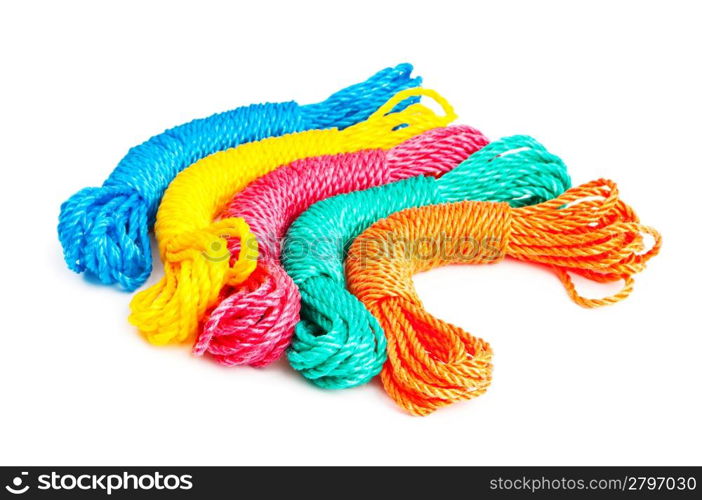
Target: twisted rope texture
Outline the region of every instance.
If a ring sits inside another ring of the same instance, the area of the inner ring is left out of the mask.
[[[423,89],[408,89],[398,93],[377,110],[368,120],[339,131],[335,129],[305,131],[246,144],[208,156],[181,172],[167,189],[158,211],[155,232],[164,266],[164,277],[154,286],[137,294],[132,301],[130,321],[153,343],[158,345],[191,340],[207,310],[215,305],[223,286],[241,284],[255,270],[258,249],[255,237],[242,217],[214,220],[231,198],[251,182],[280,166],[307,157],[356,151],[369,148],[390,148],[413,136],[433,128],[444,126],[456,117],[450,105],[434,91]],[[442,105],[446,115],[439,116],[426,106],[415,103],[400,111],[392,112],[402,101],[422,95],[432,97]],[[242,248],[232,266],[226,239],[239,239]]]
[[[350,249],[346,266],[349,288],[377,319],[387,338],[388,359],[381,373],[384,389],[400,405],[414,415],[425,415],[443,406],[480,395],[485,391],[491,380],[491,348],[485,341],[431,315],[424,309],[412,283],[412,274],[440,266],[459,263],[472,264],[499,262],[505,255],[527,262],[543,264],[555,270],[573,300],[584,307],[595,307],[617,302],[628,296],[633,285],[632,275],[643,270],[647,261],[660,251],[660,236],[654,229],[641,225],[634,211],[620,199],[616,185],[612,181],[598,180],[570,190],[555,199],[536,206],[512,209],[505,203],[463,202],[408,209],[378,222],[356,239]],[[569,272],[600,282],[624,280],[623,290],[604,299],[585,299],[575,291]],[[652,235],[654,244],[644,252],[644,234]]]
[[[526,136],[512,136],[489,144],[469,157],[466,161],[439,179],[418,177],[359,192],[341,195],[316,203],[291,224],[284,246],[283,265],[301,293],[301,320],[298,324],[287,356],[292,366],[315,384],[325,388],[348,388],[365,383],[380,372],[386,357],[386,339],[378,323],[358,299],[346,290],[343,262],[346,250],[355,237],[379,219],[406,208],[466,200],[504,201],[515,207],[531,205],[556,197],[571,186],[564,163],[535,140]]]
[[[260,254],[255,273],[242,285],[223,294],[224,298],[205,321],[194,350],[197,355],[207,352],[222,364],[264,366],[278,359],[290,343],[295,324],[299,321],[300,297],[296,286],[282,268],[280,260],[281,242],[291,222],[314,202],[337,194],[360,190],[419,175],[439,176],[452,169],[489,142],[480,132],[469,126],[454,126],[430,130],[387,151],[380,149],[304,159],[278,169],[252,183],[232,200],[220,217],[243,217],[258,240]],[[231,256],[238,255],[238,239],[228,239]]]
[[[409,77],[413,67],[407,63],[382,70],[364,82],[353,85],[334,94],[324,102],[303,106],[292,102],[255,104],[189,122],[166,131],[131,149],[100,188],[84,188],[62,204],[59,218],[58,233],[68,267],[78,273],[89,272],[104,284],[117,284],[129,292],[138,288],[150,275],[152,267],[148,230],[153,224],[158,205],[167,186],[182,169],[212,153],[264,138],[313,129],[335,127],[342,129],[364,120],[383,103],[398,91],[420,85],[422,79]],[[399,109],[416,101],[411,100],[399,104]]]

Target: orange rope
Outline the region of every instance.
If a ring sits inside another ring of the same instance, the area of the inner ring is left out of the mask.
[[[659,252],[661,239],[657,230],[641,225],[633,210],[621,200],[615,182],[601,179],[569,190],[557,198],[534,206],[511,209],[507,203],[464,202],[407,209],[378,222],[356,239],[349,252],[346,269],[350,289],[379,321],[388,340],[388,358],[381,373],[382,382],[389,395],[401,406],[416,415],[425,415],[443,406],[483,394],[490,382],[492,352],[488,343],[431,315],[424,309],[412,283],[412,274],[448,264],[463,263],[470,264],[499,262],[506,256],[551,267],[563,283],[570,297],[582,307],[595,307],[615,303],[629,295],[633,286],[632,275],[643,270],[647,261]],[[580,296],[575,289],[570,272],[598,282],[624,281],[623,287],[618,293],[603,299],[590,299]],[[645,252],[644,234],[652,236],[654,245]]]

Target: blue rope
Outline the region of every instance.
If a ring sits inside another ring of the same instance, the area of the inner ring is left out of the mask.
[[[306,130],[335,127],[342,129],[364,120],[398,91],[419,86],[422,78],[411,78],[412,65],[405,63],[379,72],[363,82],[338,91],[323,102],[301,106],[294,102],[255,104],[189,122],[168,130],[129,150],[100,188],[84,188],[62,204],[59,217],[58,232],[67,265],[73,271],[93,275],[103,284],[117,284],[129,292],[141,286],[151,273],[152,265],[148,231],[153,225],[159,203],[168,185],[181,170],[210,154],[245,143]],[[399,105],[400,109],[414,102],[409,99]]]

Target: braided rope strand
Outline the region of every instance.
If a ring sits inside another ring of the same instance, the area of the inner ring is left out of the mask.
[[[182,169],[213,153],[265,138],[313,129],[335,127],[343,129],[365,120],[383,103],[398,91],[419,86],[422,78],[411,78],[412,65],[401,64],[395,67],[382,70],[365,81],[340,90],[321,103],[301,106],[294,102],[256,104],[198,119],[170,129],[129,150],[100,188],[83,188],[62,204],[59,217],[58,233],[67,266],[76,273],[91,273],[103,284],[117,284],[125,290],[132,291],[141,286],[151,273],[152,265],[148,231],[153,224],[158,205],[168,185]],[[397,111],[416,102],[416,97],[397,104]]]
[[[479,131],[467,126],[453,126],[430,130],[387,151],[373,150],[304,159],[275,170],[254,182],[232,200],[220,217],[243,217],[258,240],[260,253],[256,272],[243,285],[223,294],[224,298],[205,321],[194,350],[196,356],[208,352],[220,363],[230,366],[244,364],[264,366],[278,359],[288,346],[299,318],[300,298],[297,288],[283,269],[280,261],[281,241],[292,221],[313,203],[337,194],[360,190],[419,175],[439,176],[455,167],[489,142]],[[229,239],[229,248],[232,256],[238,255],[238,239]]]
[[[429,129],[445,126],[456,117],[449,103],[434,91],[420,88],[401,91],[391,98],[365,121],[340,131],[335,129],[313,130],[269,138],[210,155],[181,172],[167,189],[158,211],[155,230],[164,267],[164,278],[154,286],[137,294],[132,301],[130,321],[155,345],[192,340],[206,311],[217,303],[220,292],[225,285],[235,286],[245,281],[256,268],[258,249],[256,239],[245,220],[240,218],[225,218],[215,221],[216,217],[231,199],[251,182],[281,166],[307,157],[356,151],[369,148],[387,149]],[[401,111],[394,111],[401,102],[420,96],[432,97],[441,105],[445,113],[442,117],[421,103],[411,104]],[[238,239],[242,249],[231,266],[227,239]]]
[[[616,184],[600,179],[570,190],[553,200],[534,206],[511,208],[505,203],[472,202],[468,201],[413,208],[394,214],[374,224],[356,239],[350,248],[346,266],[349,288],[377,319],[387,338],[389,354],[380,376],[387,393],[402,407],[413,415],[426,415],[441,407],[482,394],[490,383],[492,351],[487,343],[457,327],[435,318],[425,311],[413,286],[412,274],[445,265],[495,263],[507,256],[527,262],[543,264],[553,269],[565,285],[571,298],[584,307],[596,307],[618,302],[630,293],[633,282],[630,276],[643,270],[648,260],[659,253],[661,237],[654,229],[641,225],[634,211],[620,199]],[[624,281],[624,289],[613,296],[597,300],[583,298],[574,290],[569,272],[600,282]],[[652,235],[654,242],[650,249],[644,250],[644,234]],[[427,252],[418,246],[430,242],[435,251]],[[446,242],[454,242],[451,253],[446,251]]]
[[[314,204],[291,225],[285,241],[282,261],[285,269],[299,289],[301,297],[300,319],[287,355],[292,367],[316,385],[326,388],[347,388],[366,383],[381,371],[386,358],[386,340],[378,322],[358,299],[347,291],[343,263],[346,251],[355,237],[379,219],[407,208],[469,199],[507,202],[514,206],[522,206],[547,200],[557,196],[570,187],[570,180],[564,163],[532,138],[525,136],[512,136],[495,141],[474,153],[463,163],[440,178],[417,177],[358,192],[336,196]]]

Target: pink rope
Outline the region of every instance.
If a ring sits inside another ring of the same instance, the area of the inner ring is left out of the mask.
[[[209,354],[224,365],[239,365],[264,366],[278,359],[288,346],[299,318],[300,300],[298,289],[282,267],[280,259],[283,238],[293,220],[315,202],[336,195],[369,188],[420,175],[439,176],[451,170],[489,142],[480,132],[470,126],[452,126],[433,130],[411,139],[388,151],[370,150],[354,153],[307,158],[277,169],[251,184],[231,201],[220,217],[244,217],[258,239],[260,255],[257,269],[247,281],[235,290],[225,289],[220,303],[205,321],[193,351],[195,355]],[[238,254],[238,240],[231,240],[228,245],[233,257]]]

